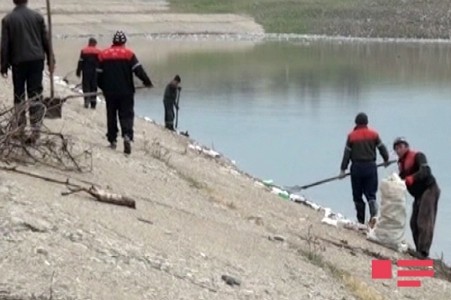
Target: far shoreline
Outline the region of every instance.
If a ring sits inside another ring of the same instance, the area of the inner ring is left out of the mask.
[[[149,40],[190,41],[194,42],[203,41],[223,41],[238,42],[242,41],[253,42],[315,42],[319,41],[324,42],[353,43],[373,43],[414,44],[451,45],[451,39],[431,39],[409,38],[396,38],[382,37],[378,38],[364,37],[337,36],[306,34],[279,33],[249,34],[213,32],[199,33],[189,33],[182,32],[178,33],[136,33],[126,34],[131,38],[143,38]],[[58,40],[74,40],[83,39],[91,37],[95,37],[101,39],[107,39],[112,36],[109,34],[81,34],[77,35],[67,34],[57,34],[52,37]]]

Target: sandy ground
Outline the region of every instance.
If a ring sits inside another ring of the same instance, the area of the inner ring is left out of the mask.
[[[32,295],[56,299],[447,299],[451,296],[450,283],[437,279],[424,279],[420,289],[396,289],[396,280],[376,281],[371,280],[371,257],[360,249],[367,249],[396,259],[397,253],[367,241],[362,235],[350,230],[336,228],[321,224],[322,214],[304,206],[282,199],[255,183],[254,179],[240,172],[224,158],[212,158],[189,148],[190,139],[166,131],[161,126],[136,119],[136,138],[130,158],[123,155],[121,142],[116,151],[109,149],[105,138],[105,112],[103,102],[96,111],[82,109],[82,99],[75,99],[65,105],[63,119],[45,121],[46,126],[71,138],[78,148],[91,151],[93,156],[93,170],[83,173],[64,171],[39,165],[21,166],[23,170],[88,186],[80,180],[93,182],[108,190],[134,198],[137,202],[137,210],[92,201],[88,194],[60,195],[67,190],[64,186],[5,171],[0,172],[0,299],[32,299]],[[10,104],[11,84],[3,79],[0,84],[2,103]],[[230,287],[221,279],[222,275],[230,275],[242,281],[240,286]],[[331,244],[324,239],[353,246],[352,251]],[[60,88],[58,95],[68,93]],[[282,240],[274,239],[279,234]]]
[[[91,35],[100,36],[105,35],[109,36],[117,30],[121,30],[130,35],[161,34],[167,33],[188,34],[210,33],[217,34],[260,34],[264,32],[261,26],[255,23],[251,17],[228,14],[202,15],[194,14],[176,14],[168,12],[169,7],[167,1],[157,0],[133,0],[99,1],[51,0],[53,32],[55,37],[66,37]],[[30,7],[38,10],[46,15],[45,0],[30,0]],[[3,1],[0,5],[0,11],[6,14],[13,6],[11,1]]]

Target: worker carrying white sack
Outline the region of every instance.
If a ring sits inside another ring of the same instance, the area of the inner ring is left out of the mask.
[[[370,240],[381,244],[400,252],[405,252],[408,248],[404,238],[407,217],[406,208],[406,186],[403,180],[395,173],[382,180],[379,188],[381,197],[381,204],[377,222],[373,228],[368,231],[367,238]]]

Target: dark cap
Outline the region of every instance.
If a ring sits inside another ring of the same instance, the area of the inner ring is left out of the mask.
[[[360,125],[367,125],[368,123],[368,116],[364,113],[362,112],[358,114],[357,115],[355,119],[355,124]]]
[[[127,39],[125,33],[121,31],[117,31],[114,35],[113,40],[113,44],[116,45],[122,45],[126,43]]]
[[[95,38],[91,37],[90,39],[89,37],[88,44],[93,45],[97,44],[97,40]]]
[[[174,80],[175,82],[176,80],[179,84],[181,81],[181,79],[179,75],[175,75]]]
[[[409,144],[407,140],[405,139],[407,138],[402,137],[398,137],[394,140],[393,145],[393,149],[395,149],[397,145],[403,144],[408,147],[409,147]]]

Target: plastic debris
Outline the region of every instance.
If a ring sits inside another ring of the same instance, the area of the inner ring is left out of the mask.
[[[267,179],[269,180],[263,180],[262,183],[266,186],[273,186],[273,184],[274,184],[272,179]]]
[[[347,219],[341,214],[332,212],[333,211],[329,208],[320,208],[325,211],[324,212],[324,216],[321,222],[335,227],[344,227],[353,223],[352,221]]]
[[[212,157],[219,157],[220,155],[219,153],[213,150],[209,149],[205,147],[200,147],[202,146],[190,144],[188,147],[193,150],[195,150],[203,153]]]
[[[280,189],[276,187],[272,187],[271,193],[275,194],[285,199],[289,199],[289,193]]]

